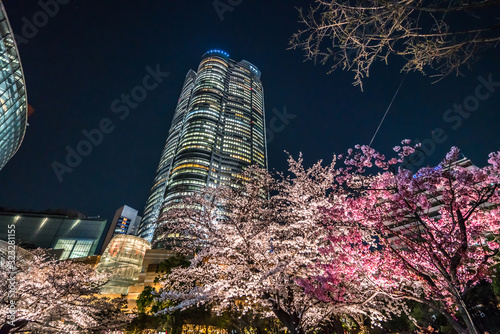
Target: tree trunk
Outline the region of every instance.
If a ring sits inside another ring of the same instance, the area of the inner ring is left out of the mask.
[[[262,329],[260,325],[255,327],[256,329],[257,334],[266,334],[265,330]]]
[[[443,314],[448,321],[448,322],[455,330],[459,334],[472,334],[465,328],[449,314],[448,314],[444,312],[439,312],[442,314]]]
[[[175,313],[171,315],[172,330],[172,334],[181,334],[182,332],[182,324],[183,322],[180,315],[177,313]]]
[[[274,309],[273,311],[278,319],[285,325],[290,332],[292,334],[303,334],[306,332],[300,326],[300,318],[298,314],[290,314],[281,309]]]
[[[425,305],[431,308],[440,313],[446,318],[448,322],[455,330],[458,334],[469,334],[478,333],[476,332],[469,332],[469,330],[468,329],[463,327],[455,318],[444,309],[440,307],[429,301],[427,302],[421,300],[420,302]]]
[[[351,318],[357,325],[359,328],[359,332],[365,334],[369,334],[369,330],[367,326],[365,324],[366,317],[362,315],[352,315]]]
[[[344,334],[344,330],[342,322],[339,317],[334,317],[333,321],[334,329],[337,334]]]
[[[464,302],[461,299],[461,305],[459,305],[459,311],[466,325],[468,330],[467,333],[472,334],[478,334],[478,332],[468,311],[466,307]]]
[[[7,334],[11,332],[12,331],[17,331],[25,327],[29,322],[28,320],[24,319],[19,319],[14,322],[13,325],[12,325],[8,323],[4,323],[0,328],[0,334]]]

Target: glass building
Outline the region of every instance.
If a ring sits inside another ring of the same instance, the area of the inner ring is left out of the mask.
[[[18,150],[24,137],[27,124],[28,109],[24,76],[15,40],[2,1],[0,1],[0,106],[0,169],[2,169]]]
[[[60,260],[98,255],[104,240],[107,220],[98,218],[85,218],[69,217],[61,215],[31,214],[33,213],[10,213],[0,212],[0,240],[8,241],[9,236],[7,231],[14,230],[16,244],[22,247],[29,246],[57,250],[61,251]],[[14,226],[13,229],[9,226]]]
[[[153,239],[156,221],[164,204],[176,200],[205,186],[214,186],[226,182],[232,182],[242,171],[245,166],[254,165],[267,168],[267,156],[265,124],[264,96],[260,70],[246,60],[238,61],[231,60],[226,52],[219,50],[209,50],[202,58],[197,71],[190,70],[187,74],[175,112],[165,146],[163,150],[150,195],[146,204],[138,235],[149,241]]]
[[[96,268],[97,272],[107,273],[111,275],[108,283],[101,288],[101,294],[128,294],[128,288],[136,282],[141,271],[144,258],[146,251],[152,247],[149,242],[141,238],[130,235],[120,234],[113,237],[106,248]]]

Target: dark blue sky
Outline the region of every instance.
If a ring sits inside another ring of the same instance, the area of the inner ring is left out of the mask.
[[[0,173],[0,206],[36,210],[66,208],[111,219],[115,210],[124,204],[143,210],[170,124],[184,78],[189,69],[196,69],[203,53],[212,48],[226,50],[234,60],[246,59],[261,69],[268,123],[274,117],[273,108],[297,116],[277,132],[268,147],[270,169],[286,170],[285,150],[295,155],[302,151],[307,165],[321,159],[331,159],[333,152],[340,153],[356,144],[369,142],[402,78],[397,60],[391,59],[388,66],[380,63],[373,67],[363,92],[352,86],[353,74],[340,71],[327,75],[328,67],[304,61],[301,51],[287,50],[289,38],[300,26],[295,6],[307,6],[308,1],[272,0],[244,0],[221,20],[210,0],[157,1],[147,0],[64,0],[55,14],[44,23],[40,3],[33,0],[4,0],[14,32],[27,38],[19,47],[27,83],[28,101],[36,110],[30,118],[26,136],[19,151]],[[481,83],[478,76],[500,82],[500,46],[489,51],[462,77],[449,77],[433,85],[431,79],[412,72],[408,75],[372,146],[386,153],[404,138],[423,140],[432,136],[432,131],[440,127],[447,137],[422,164],[436,165],[451,145],[456,145],[478,165],[485,165],[487,153],[500,147],[500,87],[496,87],[459,126],[458,119],[443,120],[443,114],[455,104],[472,103],[476,87]],[[69,173],[63,174],[60,183],[52,167],[54,161],[65,163],[67,145],[74,149],[85,138],[81,131],[96,129],[103,119],[109,119],[113,131],[103,136],[102,142]],[[112,111],[111,103],[144,82],[148,66],[170,74],[122,119]],[[35,17],[40,26],[36,32],[28,30],[26,22],[33,23]]]

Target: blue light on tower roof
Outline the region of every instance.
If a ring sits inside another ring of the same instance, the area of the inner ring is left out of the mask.
[[[210,50],[206,53],[210,54],[208,53],[218,53],[223,55],[227,57],[229,57],[229,54],[226,52],[221,50],[215,49],[211,49],[213,50]]]
[[[258,71],[254,66],[250,65],[250,69],[253,73],[257,75],[258,73]]]

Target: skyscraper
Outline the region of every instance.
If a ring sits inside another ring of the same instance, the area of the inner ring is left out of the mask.
[[[267,155],[265,129],[265,117],[263,87],[260,80],[261,74],[257,68],[246,60],[236,61],[230,59],[228,53],[220,50],[209,50],[202,58],[197,72],[190,70],[187,74],[176,109],[150,194],[145,208],[138,235],[151,242],[155,228],[154,223],[159,216],[162,205],[167,202],[176,200],[183,196],[206,186],[215,186],[223,182],[231,182],[245,167],[253,164],[267,169]]]
[[[126,205],[124,205],[116,211],[114,216],[101,249],[101,253],[103,252],[112,238],[114,236],[118,234],[136,235],[140,222],[142,217],[137,215],[138,211]]]
[[[1,69],[0,74],[0,169],[2,169],[18,150],[24,137],[27,121],[28,111],[24,76],[15,40],[2,1],[0,1],[0,65]]]

